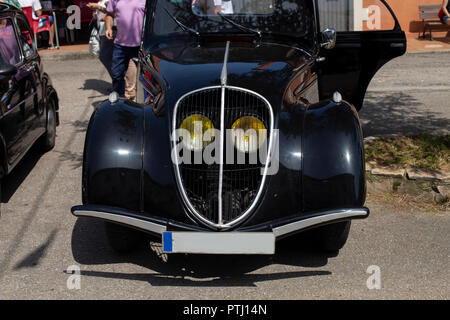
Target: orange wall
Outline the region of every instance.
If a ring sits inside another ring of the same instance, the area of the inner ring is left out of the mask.
[[[390,5],[398,19],[403,29],[406,33],[408,37],[417,37],[419,33],[423,31],[423,24],[420,18],[419,7],[421,5],[433,5],[442,4],[442,0],[387,0],[386,2]],[[433,36],[440,37],[450,36],[450,33],[445,32],[437,32],[433,31]],[[364,0],[364,5],[369,2],[374,2],[374,0]],[[443,30],[445,30],[445,26],[443,26]]]

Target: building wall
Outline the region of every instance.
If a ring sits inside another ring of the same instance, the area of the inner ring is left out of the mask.
[[[421,5],[433,5],[442,4],[442,0],[385,0],[390,5],[398,19],[403,29],[406,33],[408,37],[417,37],[423,30],[423,24],[420,18],[419,7]],[[382,10],[381,21],[382,24],[392,24],[391,20],[385,15],[389,14],[384,10]],[[376,4],[380,4],[379,0],[364,0],[363,5],[366,9],[369,5]],[[446,37],[450,36],[450,32],[443,31],[443,32],[433,32],[433,36],[438,37]],[[444,25],[441,30],[446,30]]]

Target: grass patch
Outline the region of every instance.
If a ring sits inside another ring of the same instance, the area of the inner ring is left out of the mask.
[[[365,143],[365,149],[366,161],[376,162],[378,165],[399,168],[414,168],[430,170],[435,170],[450,171],[450,135],[440,136],[436,136],[424,133],[416,135],[407,137],[378,137]]]

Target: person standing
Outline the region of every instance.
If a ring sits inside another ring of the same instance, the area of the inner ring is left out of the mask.
[[[233,8],[231,0],[192,0],[192,9],[194,14],[201,15],[227,14],[233,14]]]
[[[106,30],[105,34],[108,39],[113,39],[113,18],[115,18],[117,27],[117,33],[114,42],[114,50],[111,70],[113,81],[113,90],[118,93],[120,97],[125,97],[125,75],[129,66],[131,59],[138,57],[138,53],[141,40],[144,13],[146,0],[110,0],[107,5]]]
[[[49,22],[51,27],[50,29],[49,42],[49,47],[50,49],[54,49],[53,40],[55,33],[55,28],[53,18],[53,16],[49,16],[49,21],[47,21],[46,17],[41,17],[42,13],[42,7],[39,0],[18,0],[22,8],[27,7],[32,7],[33,11],[33,15],[32,16],[33,20],[39,20],[39,27],[46,26]]]
[[[97,11],[97,22],[99,31],[100,43],[99,60],[101,61],[111,78],[112,80],[112,74],[111,70],[112,66],[112,60],[114,47],[114,43],[113,39],[106,39],[106,27],[105,23],[106,17],[106,9],[108,0],[102,0],[97,3],[89,3],[87,6],[91,9]]]
[[[231,0],[214,0],[215,10],[214,8],[214,13],[217,14],[233,14],[233,8]]]

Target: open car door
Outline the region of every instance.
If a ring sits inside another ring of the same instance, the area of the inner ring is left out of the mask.
[[[337,34],[336,46],[332,49],[321,48],[320,57],[324,58],[319,67],[319,93],[321,99],[328,99],[337,91],[341,93],[343,99],[353,104],[357,110],[361,109],[367,88],[375,73],[385,64],[393,58],[403,55],[406,51],[406,38],[394,13],[385,0],[315,0],[319,19],[320,30],[335,29]]]

